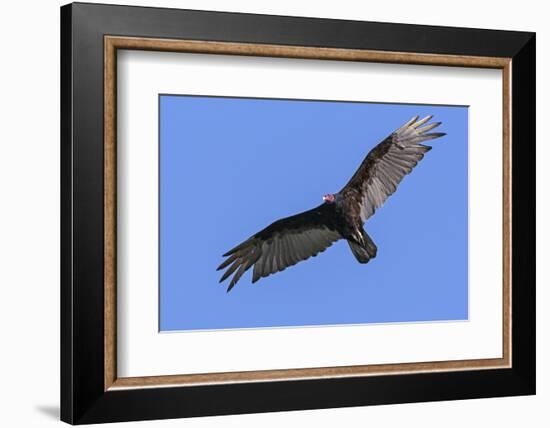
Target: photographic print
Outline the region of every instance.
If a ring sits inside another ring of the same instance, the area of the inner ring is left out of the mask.
[[[523,395],[535,393],[535,169],[535,33],[216,12],[71,3],[61,8],[61,420],[78,424]]]
[[[161,93],[159,100],[160,331],[206,330],[468,320],[468,106],[460,106],[200,96]]]

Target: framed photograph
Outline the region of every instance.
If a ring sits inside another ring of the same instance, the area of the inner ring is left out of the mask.
[[[76,3],[61,7],[61,153],[62,157],[61,420],[75,424],[535,394],[535,37],[532,33]]]

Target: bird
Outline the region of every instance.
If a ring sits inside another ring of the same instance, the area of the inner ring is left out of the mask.
[[[365,264],[377,256],[377,246],[364,229],[364,224],[397,188],[402,179],[409,173],[432,147],[421,143],[447,135],[442,132],[428,132],[439,126],[442,122],[430,122],[434,115],[427,116],[420,120],[416,115],[393,132],[369,152],[347,184],[339,192],[324,194],[321,205],[301,213],[277,220],[222,255],[225,259],[216,270],[226,269],[219,281],[221,283],[233,274],[226,292],[233,288],[245,272],[253,267],[252,283],[315,256],[324,251],[338,240],[345,239],[358,263]]]

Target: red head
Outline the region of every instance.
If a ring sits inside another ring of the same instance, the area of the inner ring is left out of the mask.
[[[327,194],[323,196],[323,201],[326,203],[334,203],[335,201],[335,196],[332,194]]]

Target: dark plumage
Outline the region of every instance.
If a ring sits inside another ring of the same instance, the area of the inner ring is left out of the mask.
[[[433,116],[420,120],[415,116],[385,139],[370,151],[348,183],[338,193],[324,195],[324,203],[308,211],[278,220],[224,254],[227,258],[217,269],[227,268],[220,280],[222,282],[233,274],[227,291],[231,290],[245,272],[253,266],[253,283],[261,278],[280,271],[320,253],[340,239],[346,239],[358,262],[365,263],[376,256],[377,247],[362,226],[396,189],[403,177],[409,173],[432,147],[420,143],[446,135],[438,132],[428,132],[441,124],[438,122],[426,124]]]

